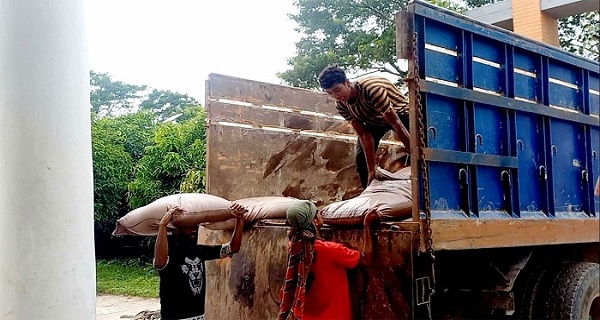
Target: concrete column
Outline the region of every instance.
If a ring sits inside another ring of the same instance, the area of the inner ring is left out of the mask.
[[[93,238],[93,193],[89,98],[89,77],[84,0],[0,0],[0,320],[45,319],[95,319],[95,270]]]
[[[560,47],[560,44],[558,34],[558,23],[556,18],[546,13],[541,10],[541,0],[512,0],[513,30],[516,33],[541,42]]]

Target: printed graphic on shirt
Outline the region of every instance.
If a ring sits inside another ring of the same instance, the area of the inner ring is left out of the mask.
[[[200,295],[204,282],[203,284],[204,265],[200,259],[196,258],[193,260],[186,257],[185,260],[185,264],[181,265],[181,269],[184,274],[188,275],[190,288],[194,295]]]

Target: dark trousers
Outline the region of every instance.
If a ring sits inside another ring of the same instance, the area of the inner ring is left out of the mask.
[[[361,182],[363,189],[367,188],[368,182],[368,168],[363,148],[359,140],[356,147],[356,166]],[[385,126],[377,127],[366,127],[367,131],[371,133],[373,140],[374,152],[377,152],[380,141],[387,132],[393,129],[391,125],[387,124]],[[399,117],[404,126],[409,130],[409,118],[408,114],[406,115],[399,115]]]

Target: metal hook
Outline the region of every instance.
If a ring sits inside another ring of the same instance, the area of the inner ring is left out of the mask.
[[[435,127],[431,126],[428,129],[428,131],[432,131],[433,133],[433,139],[437,139],[437,129]]]
[[[555,157],[557,154],[557,147],[556,145],[552,145],[551,150],[552,148],[552,153]]]
[[[544,180],[543,181],[547,180],[547,174],[545,166],[541,165],[539,168],[539,176],[540,180]]]
[[[520,150],[524,150],[524,143],[523,141],[519,139],[518,141],[517,139],[517,144]]]
[[[476,134],[475,137],[475,143],[476,145],[478,140],[479,141],[479,145],[482,145],[483,143],[483,138],[481,134]]]

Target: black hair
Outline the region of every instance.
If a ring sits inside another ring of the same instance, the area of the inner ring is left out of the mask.
[[[330,65],[323,69],[319,75],[318,79],[321,87],[324,89],[328,89],[340,83],[344,83],[347,79],[345,71],[343,69],[339,68],[337,64],[333,65]]]

